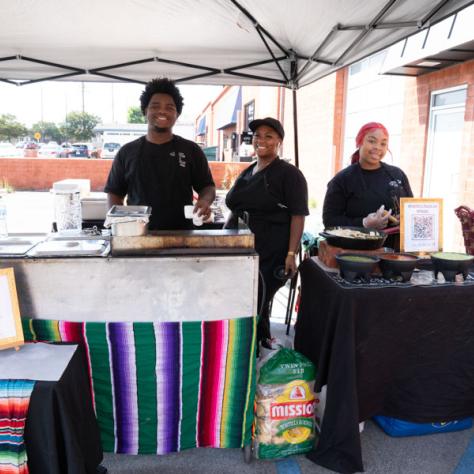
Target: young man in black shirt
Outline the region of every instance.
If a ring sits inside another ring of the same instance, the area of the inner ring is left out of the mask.
[[[149,226],[150,230],[162,230],[185,229],[191,227],[191,221],[185,219],[183,206],[193,204],[193,189],[198,193],[195,211],[205,219],[210,216],[211,211],[210,207],[215,197],[215,185],[204,153],[196,143],[173,134],[172,129],[182,110],[183,99],[178,89],[172,81],[164,78],[150,81],[146,86],[140,98],[142,112],[147,118],[148,126],[147,135],[126,144],[120,149],[115,158],[105,186],[109,207],[115,204],[122,205],[127,195],[127,205],[151,205],[152,213]]]

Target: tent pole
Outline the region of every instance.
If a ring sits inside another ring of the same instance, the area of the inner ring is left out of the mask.
[[[294,139],[294,147],[295,165],[298,169],[299,167],[299,160],[298,137],[298,130],[297,107],[297,94],[296,96],[297,91],[294,87],[292,91],[293,105],[293,117]]]

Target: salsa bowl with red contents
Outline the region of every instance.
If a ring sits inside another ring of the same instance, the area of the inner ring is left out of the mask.
[[[380,259],[379,266],[385,279],[393,279],[401,277],[402,281],[409,281],[411,277],[419,259],[414,255],[406,253],[396,253],[390,254],[388,253],[379,255]]]

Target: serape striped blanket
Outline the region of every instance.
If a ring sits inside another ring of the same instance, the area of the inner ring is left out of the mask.
[[[255,385],[255,317],[204,322],[119,323],[89,322],[85,323],[30,319],[23,319],[24,336],[27,341],[83,342],[87,352],[94,405],[100,429],[104,451],[133,454],[157,453],[164,454],[194,447],[236,448],[250,443]]]
[[[0,473],[5,474],[26,474],[29,472],[27,462],[27,455],[23,437],[25,425],[31,394],[34,388],[35,381],[25,380],[0,380]]]

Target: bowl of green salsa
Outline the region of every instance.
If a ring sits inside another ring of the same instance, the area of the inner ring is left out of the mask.
[[[349,253],[341,253],[335,257],[339,267],[341,276],[348,281],[353,282],[355,279],[360,278],[367,281],[370,277],[370,274],[373,273],[375,264],[380,261],[379,257],[373,255]]]
[[[469,272],[469,268],[474,261],[474,256],[459,252],[436,252],[430,255],[433,263],[433,268],[436,279],[440,271],[445,278],[446,281],[454,281],[456,274],[462,274],[466,279]]]

